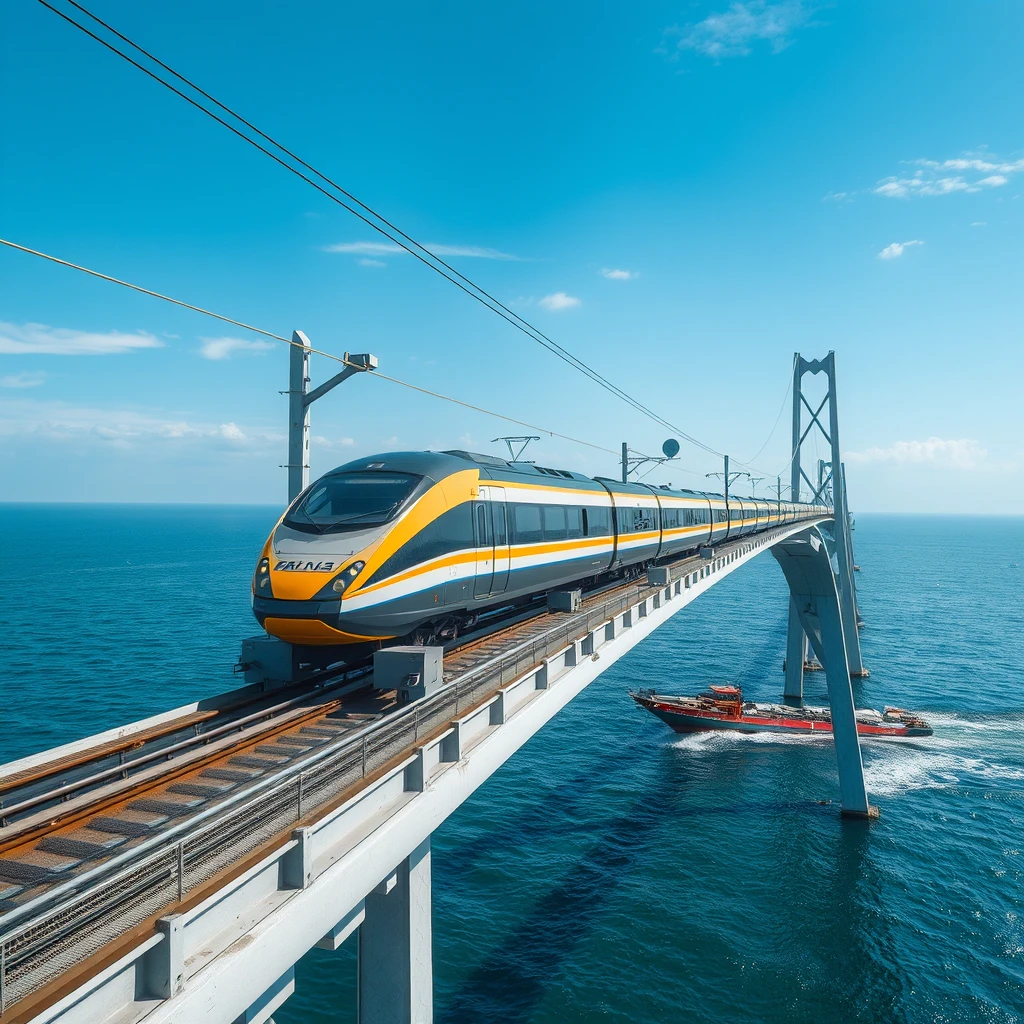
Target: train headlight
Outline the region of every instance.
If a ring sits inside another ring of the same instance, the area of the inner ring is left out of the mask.
[[[346,568],[331,584],[331,588],[335,593],[342,594],[353,581],[365,565],[364,561],[356,561]]]
[[[257,596],[272,597],[272,589],[269,564],[269,558],[265,557],[259,561],[253,579],[253,591]]]

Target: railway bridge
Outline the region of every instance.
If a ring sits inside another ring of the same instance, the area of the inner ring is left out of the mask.
[[[474,791],[593,680],[671,617],[756,556],[771,551],[790,586],[786,693],[799,698],[808,643],[825,669],[833,720],[842,814],[871,817],[854,717],[851,675],[863,674],[845,485],[839,455],[834,358],[795,361],[793,495],[806,483],[817,499],[830,492],[834,512],[737,538],[649,571],[647,578],[595,592],[569,610],[548,610],[450,648],[380,652],[376,665],[289,686],[272,686],[268,680],[0,768],[0,1023],[266,1022],[295,989],[294,965],[314,945],[334,949],[358,931],[360,1021],[387,1024],[432,1020],[431,905],[431,835]],[[828,438],[834,473],[819,465],[816,485],[800,464],[800,448],[813,428]],[[402,658],[414,660],[422,679],[436,672],[430,692],[404,700],[392,668]],[[806,402],[800,383],[807,372],[827,374],[829,394],[816,411]]]

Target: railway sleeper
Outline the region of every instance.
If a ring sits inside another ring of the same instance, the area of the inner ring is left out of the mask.
[[[291,759],[283,756],[258,756],[245,754],[232,756],[227,763],[231,765],[257,769],[265,771],[279,767],[287,763]]]
[[[115,815],[107,816],[100,816],[90,821],[90,827],[105,832],[110,832],[128,837],[139,837],[148,835],[169,820],[169,815],[141,810],[123,809]]]
[[[262,744],[254,748],[254,752],[259,755],[280,758],[284,761],[291,761],[301,752],[292,747],[278,745],[275,737],[274,743]]]
[[[291,735],[283,735],[275,738],[275,744],[300,748],[306,750],[322,745],[323,741],[317,738],[307,736]]]
[[[10,881],[34,883],[51,879],[55,876],[63,874],[80,865],[82,858],[71,858],[38,850],[32,849],[20,852],[14,857],[0,859],[0,877]]]
[[[145,797],[131,802],[127,806],[133,810],[149,811],[166,815],[170,817],[178,816],[192,810],[206,801],[202,797],[179,795],[166,792],[153,797]]]
[[[318,737],[323,740],[332,740],[351,727],[341,723],[329,727],[325,724],[319,724],[315,726],[304,726],[300,728],[298,735],[314,737]]]
[[[204,782],[178,782],[168,786],[168,793],[179,794],[198,797],[204,800],[215,798],[226,793],[234,788],[233,783],[225,780],[208,779]]]
[[[107,833],[86,827],[63,833],[58,833],[44,838],[35,846],[38,850],[60,855],[89,859],[101,857],[110,853],[126,841],[126,836]]]
[[[210,767],[200,772],[200,778],[223,780],[235,784],[248,782],[258,778],[260,773],[253,769],[242,768]]]

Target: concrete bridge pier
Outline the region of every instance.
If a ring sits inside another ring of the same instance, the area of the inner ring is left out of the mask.
[[[877,809],[870,806],[866,790],[855,712],[839,593],[828,546],[823,535],[816,526],[771,548],[786,577],[791,592],[791,611],[795,611],[803,632],[825,670],[839,774],[841,809],[844,816],[866,818],[877,816]],[[789,668],[795,659],[793,653],[787,649],[787,685],[789,681]],[[798,661],[802,678],[802,657]],[[790,638],[793,633],[791,616]]]
[[[785,659],[785,680],[784,697],[794,699],[802,699],[803,695],[804,665],[807,653],[808,643],[794,598],[791,596],[789,608],[788,626]]]
[[[358,946],[358,1017],[360,1024],[431,1024],[433,1004],[432,977],[431,871],[430,842],[429,836],[403,860],[395,871],[365,898],[365,916],[359,927]]]

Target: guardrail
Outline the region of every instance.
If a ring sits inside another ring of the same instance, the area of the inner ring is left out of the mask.
[[[308,814],[336,798],[360,780],[370,776],[424,738],[504,686],[660,588],[643,584],[627,587],[599,605],[570,616],[556,626],[444,685],[439,691],[329,745],[252,784],[210,808],[51,889],[0,917],[0,1014],[137,925],[173,907],[221,871],[292,828]],[[670,569],[671,582],[689,575],[702,560],[690,558]],[[769,540],[777,529],[743,539]]]

